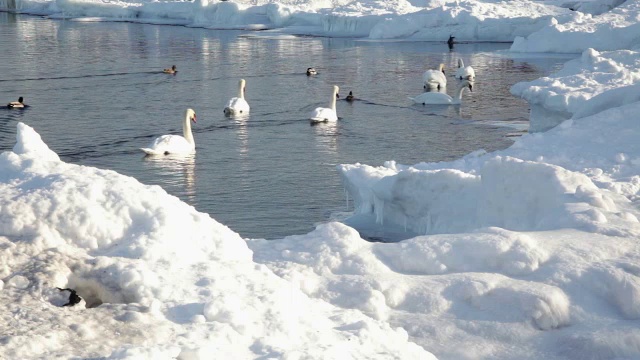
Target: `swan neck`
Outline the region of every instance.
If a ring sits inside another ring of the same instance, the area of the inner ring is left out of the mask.
[[[460,68],[464,68],[464,63],[462,59],[460,57],[458,60],[458,67]]]
[[[463,92],[466,87],[467,86],[461,86],[458,91],[456,98],[457,102],[461,102],[462,98],[462,96]]]
[[[236,97],[243,99],[244,99],[244,93],[245,81],[243,80],[242,79],[239,83],[238,96]]]
[[[189,113],[188,112],[185,114],[185,118],[183,124],[183,135],[186,140],[191,144],[194,144],[194,140],[191,129]]]
[[[334,90],[332,94],[331,105],[331,109],[335,111],[336,109],[336,96],[337,94],[335,90]]]

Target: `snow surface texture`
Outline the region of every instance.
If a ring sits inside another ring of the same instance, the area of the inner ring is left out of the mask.
[[[360,164],[339,165],[346,189],[355,206],[354,215],[345,221],[366,234],[384,233],[406,239],[395,244],[371,243],[364,245],[355,240],[340,246],[331,246],[318,228],[315,236],[324,240],[306,250],[294,251],[304,239],[295,237],[284,239],[277,249],[283,259],[274,262],[274,252],[263,260],[283,275],[296,271],[311,277],[306,267],[312,266],[319,277],[332,279],[326,290],[314,288],[307,290],[339,305],[345,300],[331,292],[333,284],[350,282],[364,288],[356,293],[381,291],[387,307],[358,302],[351,305],[386,319],[391,324],[402,324],[412,339],[442,359],[640,359],[640,242],[640,128],[637,123],[640,105],[635,85],[638,53],[624,50],[605,53],[589,50],[552,77],[514,86],[514,93],[522,92],[529,101],[536,99],[555,111],[567,111],[573,118],[544,133],[529,134],[517,139],[511,148],[489,154],[479,150],[456,161],[402,165],[389,161],[378,167]],[[336,267],[329,275],[316,258],[303,254],[326,253],[343,259],[330,261]],[[257,257],[267,250],[264,241],[261,248],[250,244]]]
[[[134,179],[110,171],[64,163],[43,142],[32,128],[20,122],[14,151],[0,154],[0,293],[0,334],[0,358],[15,359],[40,358],[177,359],[210,359],[213,354],[221,358],[347,358],[434,359],[432,355],[408,340],[407,331],[364,315],[361,311],[339,308],[321,300],[311,298],[299,290],[298,284],[280,278],[265,266],[252,262],[252,252],[238,234],[172,196],[157,186],[145,186]],[[72,307],[63,307],[70,295],[55,288],[74,288],[83,299],[82,303]]]
[[[510,92],[527,100],[531,106],[530,125],[530,132],[545,131],[569,119],[578,119],[601,112],[607,109],[640,101],[640,51],[624,50],[605,52],[599,52],[593,49],[587,49],[579,58],[569,62],[556,74],[529,82],[518,83],[512,87]]]

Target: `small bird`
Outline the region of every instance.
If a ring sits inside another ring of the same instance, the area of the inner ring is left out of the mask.
[[[315,68],[311,67],[307,69],[306,74],[307,76],[316,75],[317,75],[317,70]]]
[[[176,65],[174,65],[170,68],[167,68],[163,70],[164,73],[169,74],[175,74],[177,73],[177,69]]]
[[[79,303],[82,299],[81,297],[77,295],[76,290],[75,290],[68,288],[63,289],[58,287],[56,288],[60,291],[69,291],[70,293],[69,300],[70,301],[62,306],[73,306]]]
[[[24,108],[28,105],[25,105],[23,101],[23,97],[19,97],[18,101],[15,101],[11,102],[8,104],[7,105],[8,108]]]
[[[353,102],[355,99],[355,98],[352,93],[352,91],[350,91],[348,95],[345,98],[345,100],[349,102]]]
[[[455,37],[452,35],[451,34],[447,42],[448,46],[450,50],[453,49],[453,46],[455,42],[454,41]]]

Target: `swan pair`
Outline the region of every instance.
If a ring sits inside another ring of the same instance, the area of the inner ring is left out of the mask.
[[[192,134],[191,125],[191,121],[196,122],[196,112],[192,109],[186,109],[185,116],[183,122],[183,136],[177,135],[164,135],[157,138],[152,141],[147,148],[141,148],[142,151],[149,155],[161,155],[184,154],[190,154],[195,152],[195,142]],[[224,110],[225,114],[229,115],[244,114],[248,114],[250,109],[248,104],[244,98],[244,94],[246,82],[243,78],[239,82],[239,92],[237,97],[230,99]]]
[[[417,104],[430,105],[454,105],[461,104],[462,98],[462,94],[465,88],[467,88],[471,91],[473,91],[473,84],[467,80],[463,80],[460,85],[455,99],[445,93],[435,92],[427,92],[419,95],[413,98],[408,98]]]
[[[24,108],[28,105],[25,105],[24,102],[23,97],[19,97],[18,101],[14,101],[7,104],[7,107],[10,108]]]

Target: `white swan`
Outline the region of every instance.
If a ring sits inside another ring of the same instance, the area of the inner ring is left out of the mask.
[[[147,148],[141,148],[141,150],[147,154],[152,155],[186,154],[195,153],[195,144],[191,129],[190,121],[196,122],[196,112],[192,109],[187,109],[183,123],[183,136],[177,135],[164,135],[157,138],[152,141]]]
[[[245,87],[245,83],[246,85],[245,79],[239,79],[239,85],[238,96],[230,99],[224,109],[224,113],[227,115],[241,115],[239,114],[245,115],[249,113],[250,109],[248,102],[244,99]]]
[[[461,104],[463,90],[467,88],[472,92],[472,83],[465,79],[460,85],[456,97],[454,98],[444,93],[434,92],[427,92],[419,95],[414,98],[408,98],[418,104],[422,104],[425,105],[429,104],[434,105],[446,105],[450,104],[452,105]]]
[[[458,59],[458,69],[456,70],[455,77],[460,80],[467,79],[465,80],[473,81],[475,78],[475,73],[474,69],[470,66],[464,66],[464,63],[462,59]]]
[[[339,98],[339,87],[334,85],[333,87],[333,91],[330,103],[330,108],[326,108],[320,107],[317,108],[311,113],[310,118],[311,122],[322,122],[327,121],[332,122],[338,120],[336,109],[336,98]]]
[[[23,97],[19,97],[18,101],[14,101],[7,104],[7,107],[10,108],[25,108],[26,106],[23,101]]]
[[[423,75],[424,89],[442,89],[446,87],[447,81],[445,74],[444,68],[444,64],[441,63],[438,70],[429,70],[425,71]]]

